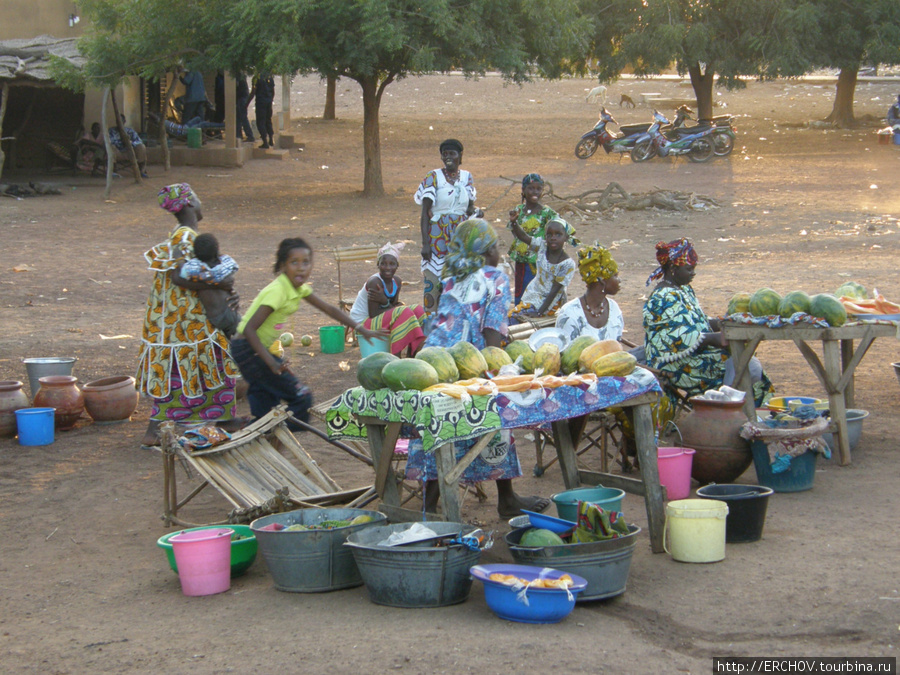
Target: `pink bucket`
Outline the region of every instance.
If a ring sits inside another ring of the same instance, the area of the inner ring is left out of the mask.
[[[231,549],[231,541],[232,529],[223,527],[203,530],[185,531],[170,537],[169,541],[172,545],[183,593],[187,596],[199,596],[217,594],[230,589]]]
[[[658,447],[658,467],[660,483],[667,488],[667,497],[669,501],[684,499],[690,497],[692,461],[695,450],[681,447]]]

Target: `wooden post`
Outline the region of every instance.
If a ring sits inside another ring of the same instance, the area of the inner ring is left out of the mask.
[[[455,483],[448,485],[446,479],[453,469],[455,464],[455,444],[451,442],[442,444],[434,449],[438,475],[438,482],[444,515],[449,522],[461,522],[461,505],[458,487]]]
[[[285,131],[290,128],[291,114],[291,103],[290,99],[291,89],[292,75],[288,74],[283,74],[281,80],[282,84],[281,119],[280,131]]]
[[[4,81],[0,93],[0,137],[2,137],[3,124],[5,116],[9,94],[9,87],[8,82]],[[5,156],[2,150],[2,138],[0,138],[0,177],[1,179],[5,160]]]
[[[840,465],[845,466],[851,463],[848,432],[846,418],[846,407],[843,393],[838,387],[842,376],[839,340],[823,340],[823,363],[829,399],[829,407],[832,421],[836,427],[834,434],[840,453]]]
[[[366,424],[368,439],[371,447],[372,459],[375,470],[376,478],[383,471],[389,471],[392,454],[387,454],[385,426],[374,424]],[[379,490],[379,495],[386,504],[400,506],[400,495],[395,481],[387,479],[384,483],[383,492]],[[382,463],[387,463],[387,469],[382,469]],[[393,453],[394,446],[393,443],[390,447],[390,453]],[[396,442],[396,435],[394,435],[394,445]]]
[[[663,502],[664,498],[662,488],[659,481],[657,451],[656,445],[654,441],[654,432],[651,413],[649,404],[642,404],[634,407],[634,424],[638,458],[645,491],[645,504],[647,512],[651,543],[651,550],[656,554],[664,551],[664,534],[665,514]]]
[[[846,371],[854,356],[854,344],[852,339],[845,339],[841,341],[841,353],[842,371]],[[852,375],[844,390],[844,397],[845,405],[849,408],[855,407],[855,387]]]
[[[566,489],[573,489],[579,486],[579,480],[576,462],[576,457],[574,445],[568,420],[561,420],[552,423],[553,436],[561,471]]]
[[[225,127],[224,131],[225,137],[225,147],[229,149],[235,149],[237,146],[237,129],[236,102],[237,98],[235,81],[230,72],[225,72],[224,78],[225,94],[225,115],[224,119]]]

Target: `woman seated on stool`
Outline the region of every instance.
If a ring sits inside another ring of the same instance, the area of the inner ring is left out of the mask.
[[[492,226],[482,219],[471,219],[460,224],[452,236],[443,268],[444,281],[434,325],[423,346],[449,347],[460,341],[468,341],[479,349],[489,346],[500,346],[508,330],[507,312],[510,301],[509,279],[506,274],[495,267],[499,261],[498,238]],[[540,512],[547,508],[550,500],[535,496],[522,498],[512,490],[512,479],[522,475],[514,440],[508,430],[497,433],[489,445],[464,471],[460,480],[468,484],[493,479],[497,482],[499,516],[509,518],[520,514],[522,509]],[[421,439],[414,439],[410,442],[406,476],[410,480],[425,480],[425,511],[435,512],[439,495],[434,452],[424,453]],[[454,443],[456,461],[460,460],[478,440],[474,439]]]
[[[557,313],[556,326],[563,334],[567,343],[572,343],[577,337],[588,336],[598,340],[621,339],[624,329],[624,321],[622,313],[616,302],[610,296],[617,294],[620,288],[617,265],[608,250],[598,245],[583,247],[578,250],[578,270],[582,279],[586,285],[586,290],[583,295],[566,303]]]
[[[369,278],[364,286],[359,292],[349,314],[353,320],[372,330],[390,330],[390,352],[399,358],[405,349],[411,357],[420,349],[425,338],[422,326],[424,310],[421,305],[406,306],[400,303],[400,292],[403,282],[396,274],[399,264],[399,253],[406,244],[400,243],[393,245],[389,242],[379,249],[377,259],[378,274]]]
[[[659,266],[648,278],[647,286],[658,279],[643,308],[643,321],[647,364],[667,376],[670,385],[682,390],[690,397],[721,386],[721,384],[733,385],[734,373],[727,341],[720,329],[719,320],[706,317],[690,284],[694,277],[698,256],[689,240],[684,238],[667,243],[656,243],[656,256]],[[773,386],[755,357],[750,364],[756,406],[761,406],[774,392]]]
[[[528,320],[530,318],[554,315],[558,309],[566,303],[568,286],[574,276],[576,265],[563,248],[570,235],[569,228],[562,219],[554,218],[546,225],[543,237],[528,235],[513,217],[515,212],[511,210],[509,225],[516,237],[536,253],[537,272],[524,291],[521,301],[510,312],[510,318],[515,322]]]

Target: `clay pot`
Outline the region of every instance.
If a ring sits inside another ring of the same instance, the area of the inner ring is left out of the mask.
[[[84,400],[84,406],[91,418],[96,422],[105,423],[126,420],[134,413],[138,404],[139,394],[135,387],[135,378],[130,376],[113,376],[93,381],[84,385],[82,389]]]
[[[38,378],[41,386],[34,398],[34,407],[50,407],[55,408],[55,428],[62,431],[72,429],[75,425],[84,410],[84,399],[82,393],[76,385],[78,379],[73,376],[57,375]]]
[[[752,464],[753,458],[749,442],[739,436],[739,431],[742,425],[747,422],[742,402],[710,401],[694,398],[690,400],[693,410],[678,425],[683,441],[683,446],[695,449],[691,474],[702,486],[711,483],[732,483]]]
[[[17,422],[14,410],[30,407],[30,401],[23,389],[23,382],[15,380],[0,381],[0,437],[11,438],[17,434]]]

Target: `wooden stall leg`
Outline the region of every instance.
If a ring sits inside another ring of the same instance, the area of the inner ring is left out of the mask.
[[[552,428],[557,451],[557,454],[564,483],[567,489],[572,489],[579,486],[578,470],[576,464],[576,453],[572,437],[571,429],[568,420],[563,420],[552,423]]]
[[[393,454],[400,427],[400,423],[391,423],[396,425],[397,429],[387,428],[380,425],[370,424],[366,425],[368,437],[372,454],[372,459],[375,470],[376,482],[381,482],[381,489],[376,485],[380,497],[384,503],[394,506],[400,506],[400,495],[396,482],[391,475]]]
[[[753,393],[752,378],[749,367],[750,360],[753,356],[760,341],[759,337],[749,341],[741,340],[729,340],[735,372],[735,388],[745,392],[743,408],[744,413],[751,422],[755,422],[757,418]]]
[[[634,424],[638,458],[645,491],[644,495],[650,533],[651,549],[653,553],[660,553],[664,551],[663,540],[665,519],[663,491],[659,481],[656,443],[649,403],[634,407]]]
[[[434,448],[438,475],[438,482],[443,514],[448,522],[461,522],[461,502],[456,480],[450,480],[450,484],[447,484],[447,476],[452,474],[455,463],[455,448],[453,442],[443,444]]]
[[[845,339],[840,341],[841,347],[841,354],[842,372],[845,372],[853,359],[854,353],[854,343],[852,339]],[[852,375],[844,390],[844,399],[846,407],[851,408],[855,408],[855,386],[854,379]]]
[[[835,440],[840,452],[840,465],[845,466],[851,463],[844,394],[839,385],[842,375],[839,340],[823,340],[823,358],[829,398],[829,407],[832,421],[836,428],[834,435]]]

